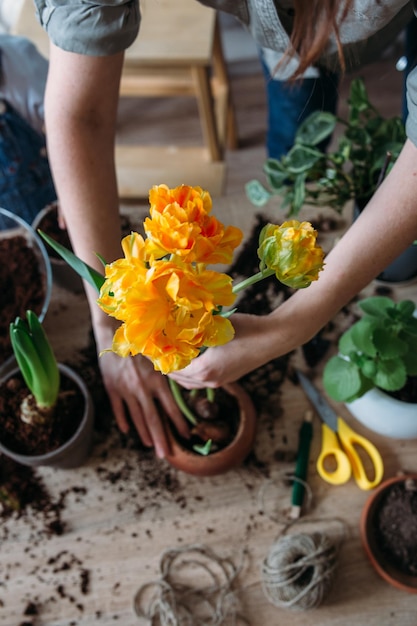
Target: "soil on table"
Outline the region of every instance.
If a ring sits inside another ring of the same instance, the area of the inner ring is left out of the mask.
[[[408,575],[417,576],[417,482],[410,480],[406,481],[393,485],[381,499],[376,511],[374,524],[375,540],[386,560],[403,573]]]
[[[21,235],[0,239],[0,364],[4,363],[12,354],[9,332],[9,325],[18,316],[24,318],[29,308],[38,315],[40,314],[45,300],[46,290],[45,276],[41,272],[38,259],[33,249],[28,246],[26,239]]]
[[[20,417],[20,407],[23,400],[29,393],[21,375],[19,374],[10,378],[0,386],[0,430],[2,434],[2,443],[8,448],[16,453],[35,456],[45,454],[58,448],[71,438],[76,431],[82,419],[85,403],[84,397],[75,383],[67,377],[61,374],[61,387],[53,419],[48,423],[43,425],[26,423]]]

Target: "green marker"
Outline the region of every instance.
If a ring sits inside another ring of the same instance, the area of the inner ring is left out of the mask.
[[[305,413],[304,419],[299,432],[299,442],[297,454],[296,465],[294,476],[300,480],[295,480],[293,485],[291,502],[292,506],[289,518],[296,519],[300,517],[305,491],[305,487],[300,481],[306,482],[308,468],[310,447],[313,431],[312,421],[313,415],[313,411],[309,410]]]

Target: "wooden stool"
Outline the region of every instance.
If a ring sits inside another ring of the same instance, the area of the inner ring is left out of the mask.
[[[171,187],[183,183],[200,186],[209,190],[212,195],[220,195],[223,190],[225,175],[224,152],[226,145],[232,149],[236,147],[236,129],[227,70],[224,59],[217,15],[215,11],[201,5],[195,0],[154,0],[141,2],[142,19],[138,38],[126,52],[120,87],[120,97],[164,97],[191,96],[197,99],[203,138],[203,146],[145,146],[116,144],[116,166],[120,198],[140,198],[147,197],[150,186],[164,182]],[[21,11],[12,33],[30,38],[44,55],[48,56],[48,38],[36,19],[32,0],[24,0]]]

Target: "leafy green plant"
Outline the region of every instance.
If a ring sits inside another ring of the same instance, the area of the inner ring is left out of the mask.
[[[398,391],[404,387],[409,376],[417,376],[417,319],[414,315],[415,303],[409,300],[402,300],[396,304],[390,297],[376,296],[359,301],[359,306],[365,314],[341,336],[338,344],[339,354],[328,361],[324,370],[323,381],[326,392],[336,401],[350,402],[358,398],[371,389],[376,387],[388,392]]]
[[[24,380],[32,395],[27,396],[22,403],[22,419],[29,423],[45,423],[52,418],[60,387],[60,374],[54,353],[44,330],[35,313],[29,310],[26,314],[26,321],[19,317],[10,324],[10,335],[13,351],[19,368]]]
[[[246,193],[251,202],[257,206],[263,206],[275,195],[282,196],[281,208],[287,211],[287,216],[297,216],[303,205],[328,206],[340,212],[348,200],[355,199],[361,207],[370,199],[379,183],[382,174],[386,174],[392,166],[399,154],[406,139],[404,124],[400,117],[385,119],[371,103],[363,79],[354,79],[351,84],[348,102],[349,107],[347,120],[342,119],[328,112],[314,112],[300,126],[296,134],[295,143],[291,150],[279,160],[270,158],[263,164],[269,190],[258,180],[250,180],[246,186]],[[324,154],[319,148],[321,142],[332,135],[338,123],[345,129],[338,141],[337,148]]]

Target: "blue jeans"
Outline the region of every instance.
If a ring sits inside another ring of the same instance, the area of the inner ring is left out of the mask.
[[[56,200],[56,194],[46,153],[45,139],[40,135],[8,104],[0,99],[0,206],[19,216],[30,224],[38,212],[46,205]]]
[[[312,113],[318,110],[336,113],[338,98],[338,91],[339,79],[338,75],[324,70],[320,70],[320,76],[316,78],[307,78],[299,80],[292,84],[286,81],[274,80],[261,57],[261,62],[265,79],[268,112],[266,145],[268,156],[272,158],[279,159],[290,150],[294,143],[294,136],[300,124]],[[324,151],[331,139],[319,146]]]

